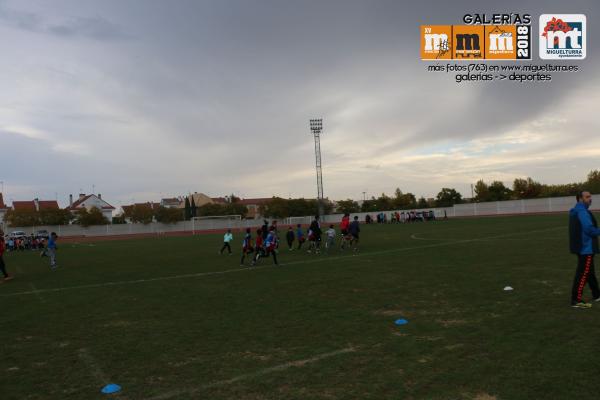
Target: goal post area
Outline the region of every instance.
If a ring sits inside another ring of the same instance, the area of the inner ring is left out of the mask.
[[[216,215],[214,216],[207,216],[193,217],[190,219],[192,234],[195,234],[196,231],[208,230],[231,229],[235,231],[240,231],[246,224],[241,215]]]
[[[243,220],[241,215],[221,215],[219,216],[206,216],[192,217],[191,220],[194,221],[221,221],[226,220],[239,221]]]
[[[312,220],[312,217],[308,216],[304,216],[300,217],[288,217],[283,219],[282,221],[284,225],[295,225],[299,224],[303,225],[310,224]]]

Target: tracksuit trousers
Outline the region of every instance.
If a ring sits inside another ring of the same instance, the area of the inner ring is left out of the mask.
[[[571,303],[574,304],[581,302],[583,295],[583,290],[587,284],[589,284],[594,299],[600,298],[600,290],[595,272],[594,261],[594,255],[578,255],[578,263],[572,290]]]

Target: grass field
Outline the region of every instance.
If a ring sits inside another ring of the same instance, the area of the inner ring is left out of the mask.
[[[600,372],[600,304],[588,311],[569,308],[569,295],[576,259],[568,253],[565,215],[454,220],[405,225],[363,226],[361,254],[337,252],[317,255],[281,250],[279,269],[264,261],[259,269],[239,269],[239,232],[236,236],[235,256],[217,256],[221,235],[135,240],[62,245],[58,253],[60,269],[50,272],[47,260],[34,253],[7,254],[4,261],[17,278],[0,286],[0,399],[12,399],[242,399],[590,399],[600,397],[595,381]],[[101,395],[100,388],[111,381],[124,387],[119,395]],[[398,317],[410,320],[406,326],[395,326]],[[513,292],[502,291],[507,284],[515,288]]]

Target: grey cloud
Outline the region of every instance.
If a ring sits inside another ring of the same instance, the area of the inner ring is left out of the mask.
[[[61,23],[56,24],[49,21],[41,15],[31,12],[21,10],[9,7],[0,2],[0,19],[9,24],[17,28],[32,32],[50,34],[66,38],[74,38],[79,37],[102,41],[112,41],[128,39],[133,37],[124,31],[120,26],[100,16],[88,17],[73,17],[67,18]]]
[[[402,157],[429,151],[432,147],[498,135],[553,111],[559,116],[565,98],[577,91],[588,97],[598,86],[597,76],[599,43],[589,39],[590,53],[579,74],[557,74],[551,85],[454,84],[451,77],[424,72],[427,64],[418,60],[418,26],[422,23],[459,23],[464,12],[530,12],[535,17],[543,12],[565,8],[563,2],[507,1],[491,10],[476,1],[410,3],[393,0],[355,1],[311,0],[286,2],[272,0],[232,1],[121,1],[85,2],[56,0],[50,13],[40,9],[39,3],[16,2],[11,5],[0,3],[0,18],[15,28],[4,44],[16,67],[0,81],[4,89],[0,96],[0,118],[8,124],[52,131],[58,141],[87,143],[94,153],[85,159],[46,150],[48,146],[36,141],[18,144],[5,161],[16,164],[34,154],[63,171],[58,190],[66,193],[90,180],[114,198],[130,201],[131,193],[181,193],[197,189],[214,195],[236,191],[255,196],[282,194],[313,196],[314,189],[312,138],[308,130],[308,119],[317,116],[325,118],[326,131],[323,138],[326,194],[332,197],[358,196],[367,187],[371,193],[389,192],[395,187],[431,194],[440,185],[420,178],[433,170],[404,164],[400,170],[378,160],[397,152]],[[598,12],[595,0],[570,2],[569,11],[586,13],[591,26]],[[21,50],[35,55],[34,65],[62,73],[41,74],[22,57]],[[594,130],[598,125],[575,122],[577,139]],[[466,171],[445,160],[435,166],[456,170],[465,176]],[[480,165],[480,173],[493,173],[495,167],[473,162],[473,169]],[[41,173],[30,181],[44,185],[48,177]],[[543,171],[523,163],[520,170]],[[92,39],[59,41],[55,37]],[[552,173],[541,173],[539,179],[551,178]],[[20,174],[8,169],[16,180]],[[12,103],[17,109],[3,109]],[[26,31],[43,34],[27,36]],[[535,151],[546,152],[542,145]]]
[[[71,20],[59,25],[50,25],[45,28],[47,31],[62,37],[83,37],[103,41],[124,40],[132,37],[123,31],[121,27],[101,17],[72,18]]]

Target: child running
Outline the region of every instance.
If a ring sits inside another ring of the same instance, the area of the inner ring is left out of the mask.
[[[341,248],[343,251],[345,248],[345,244],[346,246],[347,239],[349,236],[348,230],[350,222],[350,217],[349,213],[345,213],[340,224],[340,229],[342,237]]]
[[[232,229],[228,229],[224,236],[224,243],[219,253],[220,254],[222,255],[225,249],[227,249],[230,256],[231,254],[232,256],[232,251],[231,249],[230,242],[233,241],[233,236],[231,230]]]
[[[330,225],[329,229],[326,232],[327,242],[326,240],[325,247],[327,251],[328,252],[335,247],[335,240],[336,232],[334,228],[334,225]]]
[[[306,240],[301,224],[298,224],[297,226],[296,235],[298,242],[298,250],[300,250],[303,244]]]
[[[254,266],[261,255],[264,255],[264,251],[263,244],[264,243],[263,238],[262,229],[258,229],[256,233],[255,254],[255,255],[252,261],[251,266]]]
[[[53,271],[57,268],[56,255],[57,248],[56,241],[58,238],[57,234],[53,231],[50,235],[47,246],[46,251],[47,256],[50,257],[50,266]]]
[[[252,244],[252,242],[251,229],[247,227],[245,236],[243,241],[242,250],[241,262],[240,266],[245,266],[244,262],[245,260],[246,255],[252,254],[254,251]]]
[[[279,266],[277,258],[276,250],[278,242],[274,227],[271,227],[266,239],[263,244],[264,253],[264,257],[268,258],[271,254],[273,257],[274,265]],[[254,266],[258,261],[261,255],[262,254],[258,253],[257,254],[252,264]]]
[[[290,226],[286,234],[286,238],[289,249],[289,251],[292,251],[293,249],[293,244],[295,239],[295,235],[292,227]]]
[[[4,233],[0,230],[0,270],[3,274],[5,279],[1,282],[6,281],[8,281],[12,279],[14,279],[7,273],[3,257],[3,255],[6,248],[5,243],[4,237]]]

